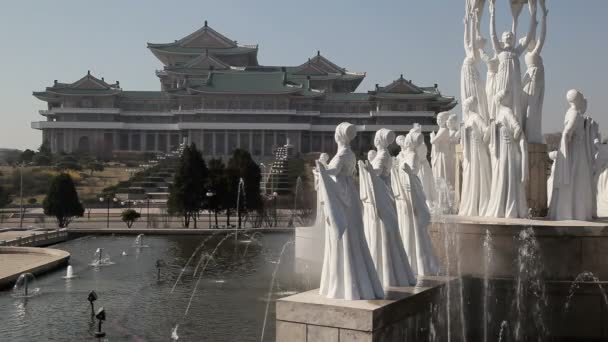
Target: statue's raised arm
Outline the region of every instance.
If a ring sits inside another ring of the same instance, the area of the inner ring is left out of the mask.
[[[489,1],[490,23],[490,36],[493,48],[495,52],[495,54],[497,54],[503,51],[502,45],[501,44],[498,39],[496,32],[495,11],[495,0],[491,0]]]
[[[545,1],[541,1],[540,4],[543,15],[542,16],[541,30],[539,38],[533,51],[532,52],[533,54],[538,55],[542,52],[542,48],[543,48],[546,37],[547,23],[547,19],[548,11],[545,4]]]
[[[533,39],[535,35],[538,22],[537,22],[536,18],[536,14],[537,10],[535,1],[530,1],[530,24],[528,32],[526,37],[524,43],[517,47],[515,51],[517,55],[521,55],[527,48],[527,47]]]

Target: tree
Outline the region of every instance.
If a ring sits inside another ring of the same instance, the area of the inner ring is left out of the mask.
[[[194,228],[197,228],[197,220],[199,211],[203,208],[203,204],[205,199],[208,170],[200,152],[193,143],[184,149],[180,158],[178,167],[174,177],[174,181],[170,188],[170,193],[167,205],[170,214],[179,214],[183,216],[184,227],[188,228],[191,220],[194,222]]]
[[[27,200],[28,204],[32,206],[36,204],[37,203],[37,199],[32,197],[33,198],[30,198]]]
[[[56,217],[58,225],[61,228],[67,227],[74,217],[82,217],[84,212],[83,206],[81,204],[73,182],[71,177],[67,173],[62,173],[53,178],[43,203],[44,214]]]
[[[82,170],[82,167],[79,162],[78,159],[73,156],[69,155],[64,155],[66,156],[62,156],[55,166],[56,170],[74,170],[78,171]]]
[[[122,212],[121,216],[122,220],[126,223],[127,227],[130,228],[132,227],[133,223],[141,217],[140,213],[133,209],[127,209]]]
[[[4,187],[0,186],[0,208],[3,208],[10,203],[11,203],[11,199],[10,192],[5,189]]]
[[[21,153],[20,158],[20,162],[28,164],[32,162],[35,155],[35,152],[29,149],[27,149]]]
[[[52,162],[51,156],[38,153],[36,154],[35,154],[32,160],[35,165],[42,166],[47,166],[51,164]]]
[[[220,158],[216,159],[210,159],[208,164],[209,170],[208,191],[210,191],[213,195],[207,198],[206,207],[214,212],[215,224],[217,228],[218,225],[218,213],[224,210],[224,203],[226,195],[227,182],[226,171],[226,167]]]
[[[241,223],[243,214],[253,211],[260,213],[263,209],[263,203],[260,192],[261,171],[259,166],[252,158],[248,151],[240,149],[236,149],[229,161],[227,167],[227,184],[225,204],[226,208],[227,224],[230,224],[230,213],[232,209],[237,210],[238,227]],[[244,186],[239,196],[239,182],[242,177]],[[239,208],[237,208],[237,200],[239,203]]]

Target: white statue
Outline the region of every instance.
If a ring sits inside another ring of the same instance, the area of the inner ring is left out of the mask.
[[[392,185],[395,196],[395,201],[397,208],[399,227],[404,246],[408,256],[413,272],[418,275],[436,275],[439,270],[437,257],[431,243],[430,237],[428,231],[428,227],[431,218],[429,209],[421,183],[415,172],[407,161],[403,159],[400,166],[393,168],[392,175]],[[414,144],[412,137],[408,135],[404,144],[411,154],[413,154]],[[415,162],[416,158],[409,158],[410,161]]]
[[[508,98],[504,100],[507,107],[509,107],[521,125],[523,122],[523,106],[522,101],[523,91],[521,77],[521,71],[519,58],[525,50],[530,42],[536,27],[536,1],[530,0],[531,21],[529,31],[524,45],[516,45],[516,38],[514,32],[505,32],[502,35],[502,42],[499,41],[496,34],[495,13],[495,0],[490,0],[490,32],[494,53],[498,56],[499,62],[499,68],[496,77],[496,94],[500,91],[506,91]],[[514,22],[513,31],[516,29],[516,17],[514,14]]]
[[[422,183],[428,206],[431,205],[435,199],[436,195],[435,188],[435,182],[432,169],[427,156],[428,150],[419,124],[415,123],[413,128],[410,130],[409,135],[411,136],[411,140],[414,145],[416,161],[416,167],[412,166],[418,177]]]
[[[350,147],[350,142],[356,137],[356,129],[354,125],[345,122],[338,125],[335,132],[335,140],[338,146],[337,153],[331,160],[326,169],[323,164],[317,163],[320,179],[319,188],[322,192],[326,222],[326,240],[320,286],[320,294],[330,298],[353,300],[362,300],[383,298],[384,292],[373,263],[365,237],[362,219],[362,210],[357,187],[354,178],[356,167],[356,158]]]
[[[324,227],[324,223],[325,219],[324,220],[323,205],[323,200],[321,195],[321,191],[319,191],[319,177],[318,170],[315,169],[313,173],[314,181],[314,187],[317,192],[317,199],[316,212],[315,227]],[[325,166],[326,166],[329,160],[329,155],[326,153],[321,153],[319,157],[318,161]]]
[[[449,130],[447,127],[447,120],[450,114],[447,112],[440,112],[437,117],[437,123],[439,127],[438,133],[432,132],[430,137],[430,141],[432,145],[431,161],[433,174],[435,179],[442,179],[447,182],[449,179],[453,178],[452,174],[454,170],[450,169],[449,164],[449,156],[448,156],[450,148],[449,134]]]
[[[449,141],[450,143],[448,157],[448,166],[452,171],[450,176],[451,178],[447,180],[452,187],[454,187],[456,183],[456,145],[460,144],[461,136],[460,127],[458,122],[458,118],[456,114],[451,114],[448,119],[447,124],[449,131]]]
[[[369,150],[367,154],[367,160],[371,162],[372,161],[374,160],[377,154],[377,151],[375,150]]]
[[[585,119],[583,115],[586,109],[586,101],[582,93],[574,89],[567,92],[567,97],[570,107],[566,114],[564,122],[564,128],[556,161],[552,195],[549,211],[549,218],[556,220],[589,220],[593,218],[595,206],[594,201],[595,200],[592,175],[593,159],[588,140],[589,135],[585,125]]]
[[[465,16],[464,22],[465,26],[464,43],[465,51],[466,55],[461,70],[461,102],[465,100],[469,97],[473,96],[479,99],[478,101],[479,105],[478,112],[485,120],[489,120],[488,108],[485,88],[477,70],[477,64],[479,60],[479,53],[480,46],[483,42],[478,33],[478,13],[474,12]]]
[[[596,160],[595,165],[595,181],[597,192],[596,191],[597,207],[597,217],[608,217],[608,144],[604,143],[606,144],[598,145],[599,149]]]
[[[491,193],[492,170],[489,153],[487,145],[490,136],[488,126],[484,119],[477,113],[472,110],[476,107],[476,100],[473,96],[464,101],[463,106],[463,112],[465,119],[462,135],[463,161],[463,182],[460,202],[459,215],[464,216],[485,216]]]
[[[498,91],[496,96],[497,106],[497,116],[495,121],[490,124],[490,152],[493,167],[490,200],[485,215],[490,217],[505,218],[525,218],[528,214],[528,210],[526,194],[526,187],[528,175],[528,156],[526,140],[521,126],[510,107],[511,103],[508,91]]]
[[[416,279],[410,267],[408,258],[400,236],[396,207],[390,184],[390,178],[392,167],[392,158],[387,148],[395,138],[394,132],[386,129],[380,129],[375,135],[375,145],[378,150],[377,156],[371,163],[359,161],[360,198],[363,204],[363,219],[365,235],[374,264],[383,287],[387,288],[391,286],[408,286],[415,285]]]
[[[485,89],[486,93],[488,109],[488,114],[490,119],[494,119],[496,116],[496,104],[494,100],[496,93],[496,77],[498,72],[499,64],[499,60],[495,53],[492,57],[482,49],[480,50],[481,58],[485,63],[487,68],[486,79],[486,85]]]
[[[555,161],[557,157],[558,151],[552,151],[548,153],[548,158],[552,161],[551,172],[550,170],[550,175],[547,180],[547,207],[549,207],[551,202],[552,193],[553,187],[553,182],[555,170],[555,165],[556,165]]]
[[[533,41],[527,44],[524,37],[520,41],[521,46],[528,45],[528,51],[525,56],[525,61],[527,68],[523,81],[523,100],[525,120],[526,136],[529,143],[543,143],[542,128],[542,112],[544,99],[545,85],[545,74],[543,61],[541,54],[544,44],[546,36],[547,17],[548,11],[541,0],[541,7],[543,14],[542,19],[541,32],[538,41]]]

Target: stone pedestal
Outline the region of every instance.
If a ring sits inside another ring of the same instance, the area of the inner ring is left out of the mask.
[[[350,301],[324,298],[318,294],[318,289],[279,299],[276,304],[276,342],[360,342],[422,341],[428,339],[431,329],[435,335],[435,327],[440,319],[436,309],[440,303],[441,289],[447,285],[452,286],[455,278],[435,277],[425,277],[420,279],[418,286],[410,287],[390,288],[386,293],[387,299],[364,301]]]
[[[529,143],[528,148],[529,180],[527,186],[527,195],[528,205],[532,210],[533,216],[546,216],[547,210],[547,181],[550,170],[550,161],[547,154],[547,144],[537,144]],[[455,166],[456,182],[454,187],[456,191],[456,204],[460,203],[460,194],[462,190],[462,148],[460,144],[456,146],[457,161]]]

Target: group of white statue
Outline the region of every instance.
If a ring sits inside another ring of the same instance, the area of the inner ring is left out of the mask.
[[[394,131],[386,129],[377,130],[374,141],[376,150],[370,151],[367,162],[357,161],[349,143],[356,137],[356,127],[348,123],[342,123],[336,127],[335,138],[338,148],[336,155],[329,162],[327,154],[320,155],[315,172],[318,193],[317,225],[325,228],[325,242],[323,268],[321,276],[320,293],[328,297],[352,300],[382,298],[387,287],[394,286],[415,286],[417,275],[434,275],[438,273],[438,261],[432,246],[428,231],[431,215],[423,187],[423,183],[418,176],[420,171],[430,173],[430,167],[426,158],[426,149],[420,127],[414,127],[407,136],[398,136],[397,141],[403,147],[398,157],[390,156],[388,148],[396,139]],[[359,187],[357,188],[355,177],[357,163],[359,168]]]
[[[463,174],[459,213],[463,216],[485,216],[501,218],[523,218],[528,216],[526,189],[528,178],[528,143],[541,144],[543,140],[541,128],[545,85],[545,74],[541,53],[546,38],[548,9],[544,0],[511,0],[512,20],[512,30],[502,34],[501,42],[497,37],[495,23],[495,0],[489,0],[490,24],[490,36],[493,48],[493,56],[485,52],[485,40],[480,33],[480,22],[486,0],[466,0],[464,45],[466,54],[461,71],[461,97],[463,113],[463,125],[460,132],[463,155]],[[548,183],[549,217],[556,220],[576,219],[589,220],[599,215],[606,215],[603,210],[608,195],[605,172],[606,167],[599,152],[601,140],[597,123],[586,114],[587,102],[578,90],[570,90],[566,96],[571,108],[567,112],[559,151],[549,154],[555,161],[554,171]],[[516,42],[518,18],[527,1],[530,14],[530,24],[527,36]],[[481,59],[487,65],[487,76],[484,85],[476,66]],[[542,12],[540,35],[536,40],[538,4]],[[524,61],[527,68],[522,80],[519,57],[527,50]],[[448,131],[439,113],[438,122],[441,131]],[[454,170],[455,164],[448,164],[448,170]]]
[[[480,34],[480,21],[486,0],[467,0],[465,20],[465,58],[461,72],[461,89],[463,124],[459,125],[456,115],[444,111],[437,116],[438,131],[431,134],[431,164],[427,159],[427,147],[419,125],[415,124],[407,135],[395,137],[395,133],[387,129],[377,130],[374,141],[376,150],[369,151],[367,162],[359,161],[359,189],[355,180],[357,160],[349,145],[356,135],[356,127],[348,122],[337,125],[334,138],[338,146],[337,154],[330,161],[327,154],[322,154],[314,171],[318,191],[317,226],[325,228],[325,244],[320,293],[328,297],[352,300],[382,298],[387,287],[415,285],[417,276],[438,274],[438,261],[429,237],[430,208],[451,208],[454,204],[448,190],[456,185],[456,145],[462,145],[462,180],[458,213],[463,216],[484,216],[502,218],[523,218],[528,216],[526,189],[528,181],[528,143],[543,144],[541,124],[545,82],[543,62],[540,55],[545,41],[548,11],[544,0],[527,0],[530,11],[530,25],[527,36],[515,44],[518,19],[526,0],[510,0],[513,22],[511,31],[503,33],[501,42],[497,38],[495,26],[495,0],[489,0],[490,28],[493,57],[484,51],[485,41]],[[549,217],[558,220],[570,219],[587,220],[597,216],[608,216],[608,144],[601,145],[598,124],[586,114],[587,102],[582,93],[572,89],[566,94],[569,105],[559,150],[549,153],[554,162],[548,185]],[[484,83],[476,68],[481,59],[487,64],[487,78]],[[541,35],[536,41],[538,3],[542,11]],[[394,142],[402,149],[394,159],[386,148]],[[525,61],[527,69],[522,81],[519,57],[527,50]]]
[[[485,52],[486,39],[481,36],[480,23],[486,0],[467,0],[464,24],[464,45],[466,54],[461,71],[461,95],[463,119],[460,143],[463,151],[462,170],[462,189],[459,207],[459,216],[485,216],[501,218],[522,218],[528,216],[526,189],[528,178],[528,143],[542,143],[543,139],[541,129],[544,92],[544,70],[541,52],[545,41],[548,11],[544,0],[539,0],[542,11],[542,23],[539,39],[535,40],[537,27],[537,0],[529,0],[530,26],[526,37],[516,42],[518,18],[524,5],[523,1],[511,1],[513,23],[511,31],[503,33],[500,42],[496,34],[495,15],[495,0],[489,0],[490,24],[490,36],[494,55]],[[485,85],[476,67],[481,59],[487,64],[487,74]],[[527,50],[525,58],[527,69],[522,81],[519,57]],[[450,168],[454,170],[456,164],[450,164]]]

